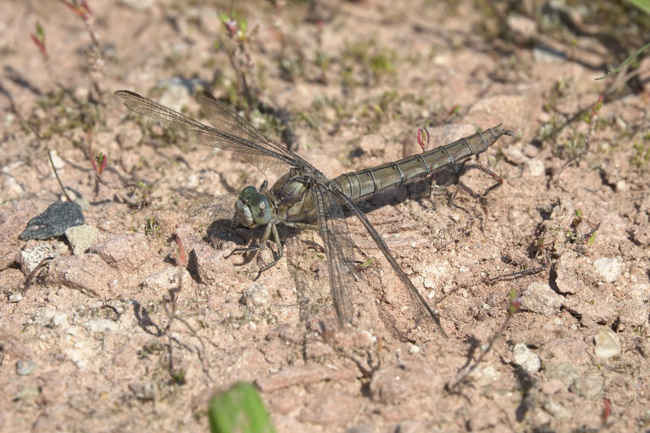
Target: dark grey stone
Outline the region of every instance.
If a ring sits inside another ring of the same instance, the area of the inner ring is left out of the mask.
[[[24,240],[43,240],[63,235],[67,229],[74,226],[81,225],[85,223],[81,208],[76,202],[62,201],[58,201],[53,203],[41,214],[31,219],[28,223],[25,230],[19,235],[19,239]]]

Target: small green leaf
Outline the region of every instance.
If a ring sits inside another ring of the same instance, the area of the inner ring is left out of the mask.
[[[211,433],[276,433],[275,429],[271,423],[270,418],[255,387],[249,383],[239,382],[226,391],[215,395],[210,400],[208,413]]]

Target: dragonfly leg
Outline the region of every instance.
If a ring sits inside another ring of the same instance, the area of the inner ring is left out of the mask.
[[[486,196],[491,191],[497,188],[503,184],[503,178],[490,169],[479,164],[466,164],[463,168],[463,172],[466,172],[471,169],[478,169],[487,174],[495,180],[495,183],[487,189],[481,193],[478,193],[474,191],[468,186],[458,179],[458,186],[473,198],[479,202],[483,210],[484,214],[488,214]],[[460,206],[454,203],[455,194],[449,197],[449,205],[464,211],[471,216],[467,210]],[[481,218],[481,231],[482,229],[483,221]]]
[[[495,183],[487,189],[481,194],[477,194],[468,187],[460,182],[459,183],[463,188],[467,192],[473,197],[479,200],[487,195],[491,191],[497,188],[503,184],[504,180],[501,176],[496,173],[488,168],[482,165],[478,164],[467,164],[464,168],[465,172],[471,169],[477,169],[485,173],[494,179]]]
[[[276,223],[268,223],[259,245],[254,245],[246,247],[235,248],[224,257],[227,258],[234,254],[239,254],[244,255],[248,253],[253,253],[242,265],[250,262],[261,251],[266,248],[266,243],[273,234],[273,240],[276,244],[279,252],[272,251],[274,257],[272,262],[262,266],[253,280],[257,280],[263,272],[269,269],[279,262],[283,255],[283,248],[276,225]]]
[[[265,264],[259,269],[258,273],[254,279],[257,280],[261,275],[265,271],[271,268],[276,265],[283,256],[283,246],[280,239],[276,224],[272,223],[267,226],[268,235],[265,231],[265,235],[263,239],[264,244],[269,237],[271,232],[273,235],[273,240],[276,244],[278,251],[277,253],[273,252],[274,259],[271,263]]]
[[[457,204],[455,199],[457,194],[456,192],[452,192],[454,193],[449,193],[448,200],[448,206],[451,207],[458,209],[466,213],[470,219],[471,219],[475,218],[473,216],[468,210],[461,206]],[[474,197],[474,194],[472,190],[466,187],[461,183],[459,181],[459,185],[464,189],[467,188],[467,192]]]
[[[284,222],[283,224],[289,227],[305,230],[317,230],[319,229],[318,225],[300,222]]]
[[[253,260],[257,254],[262,248],[256,245],[251,246],[235,248],[223,257],[226,259],[235,254],[244,256],[249,253],[254,253],[248,257],[244,257],[244,261],[241,263],[235,264],[235,266],[241,266],[246,264]]]
[[[251,252],[256,252],[260,250],[262,248],[259,246],[255,245],[253,246],[243,247],[239,247],[232,250],[223,258],[228,258],[233,255],[236,254],[240,254],[242,255]]]
[[[259,192],[263,193],[264,191],[265,193],[268,187],[268,180],[265,179],[261,185],[259,189]]]
[[[239,247],[234,249],[223,258],[228,258],[235,254],[244,255],[250,253],[254,253],[251,257],[242,264],[250,262],[259,252],[265,248],[266,242],[270,236],[272,229],[273,224],[267,224],[266,228],[261,240],[260,245],[250,245],[246,247]]]

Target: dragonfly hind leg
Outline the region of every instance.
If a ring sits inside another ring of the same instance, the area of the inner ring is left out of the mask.
[[[486,196],[489,192],[499,187],[503,184],[503,178],[490,169],[479,164],[465,164],[462,169],[463,174],[464,173],[471,169],[478,169],[487,174],[495,180],[495,183],[481,193],[476,192],[460,180],[460,178],[457,178],[458,187],[464,191],[474,199],[478,201],[485,215],[488,215],[487,202]],[[471,220],[475,217],[463,206],[456,204],[455,200],[457,192],[449,195],[448,200],[448,206],[458,209],[466,213]],[[478,217],[480,224],[480,230],[484,232],[484,220],[479,214]]]
[[[464,173],[472,169],[477,169],[485,173],[494,179],[495,183],[481,193],[476,192],[459,180],[458,183],[459,187],[467,193],[473,198],[479,201],[484,212],[487,214],[487,203],[486,196],[493,190],[499,187],[503,184],[503,178],[493,171],[483,165],[477,164],[466,164],[463,168]]]

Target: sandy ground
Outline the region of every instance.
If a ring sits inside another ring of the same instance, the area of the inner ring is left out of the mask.
[[[287,168],[247,160],[192,141],[174,140],[173,133],[129,117],[111,92],[129,88],[198,117],[197,106],[187,89],[213,81],[214,96],[241,100],[234,71],[224,49],[232,46],[216,13],[229,11],[229,2],[127,2],[91,1],[93,30],[99,41],[100,55],[89,54],[93,46],[84,23],[60,2],[0,1],[2,140],[0,144],[0,373],[0,432],[207,431],[206,406],[212,393],[242,379],[257,383],[279,432],[333,432],[590,431],[643,432],[650,430],[649,304],[650,300],[649,91],[614,93],[588,123],[593,104],[614,85],[592,66],[613,62],[609,49],[587,35],[562,43],[540,32],[534,21],[513,13],[503,18],[516,37],[529,43],[513,44],[496,37],[497,22],[467,2],[452,8],[442,2],[330,2],[311,12],[303,2],[277,7],[264,1],[237,6],[248,21],[246,54],[237,59],[251,87],[267,106],[287,109],[299,153],[330,176],[419,153],[416,128],[429,126],[431,148],[500,123],[518,134],[500,139],[477,162],[503,176],[504,185],[489,192],[483,204],[446,175],[428,196],[402,188],[361,205],[413,282],[440,313],[446,339],[430,320],[415,321],[414,305],[381,253],[353,216],[347,222],[359,252],[358,282],[349,294],[355,311],[353,325],[338,329],[328,294],[326,259],[314,233],[285,233],[288,257],[253,281],[261,260],[238,266],[243,258],[226,254],[251,239],[250,233],[229,223],[237,191],[247,185],[276,180]],[[68,235],[42,241],[17,239],[28,221],[60,197],[60,190],[48,164],[46,147],[56,151],[54,161],[63,182],[86,198],[84,236]],[[479,194],[494,182],[481,170],[468,170],[460,180]],[[44,28],[49,61],[44,59],[29,37],[38,22]],[[98,181],[87,155],[90,150],[108,155],[108,165]],[[272,118],[253,112],[253,122],[278,141]],[[296,266],[314,294],[308,304],[293,270]],[[508,293],[519,293],[520,310],[509,318]],[[527,270],[539,270],[512,280],[490,281],[494,277]],[[489,348],[479,364],[458,384],[459,377]],[[640,79],[648,83],[650,64],[645,60]]]

